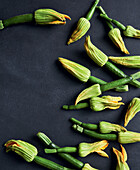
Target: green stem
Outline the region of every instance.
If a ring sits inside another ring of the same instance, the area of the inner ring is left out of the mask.
[[[98,130],[98,125],[94,124],[86,123],[84,123],[74,118],[69,119],[75,124],[79,125],[84,128],[91,130]]]
[[[12,17],[8,19],[3,20],[3,24],[5,28],[6,27],[17,24],[29,22],[33,22],[34,21],[34,17],[32,13],[28,13],[30,14],[25,14],[17,16]]]
[[[58,155],[64,159],[78,169],[82,169],[84,167],[84,163],[75,158],[69,154],[67,153],[58,153]],[[55,144],[43,133],[39,132],[37,135],[40,140],[48,147],[52,149],[54,149],[61,148]]]
[[[132,77],[130,76],[131,77],[124,78],[114,81],[108,83],[104,85],[101,85],[101,90],[102,92],[110,90],[120,85],[123,85],[129,83],[131,80],[132,82]]]
[[[96,7],[98,4],[100,0],[95,0],[95,2],[86,16],[86,19],[89,21],[92,17],[95,11]]]
[[[118,139],[117,134],[102,134],[95,131],[86,129],[78,125],[74,124],[73,127],[73,129],[81,133],[85,134],[89,136],[97,139],[106,140],[117,141],[117,137]]]
[[[77,148],[75,147],[61,147],[63,148],[51,149],[45,149],[45,153],[72,153],[77,152]]]
[[[67,168],[60,165],[54,162],[44,158],[37,156],[36,155],[33,161],[42,166],[52,170],[73,170],[68,168]]]
[[[68,110],[82,109],[85,108],[89,107],[89,103],[80,103],[76,105],[63,105],[63,109]]]
[[[107,15],[103,8],[101,7],[103,6],[97,6],[96,8],[100,10],[102,14],[106,15],[107,17]],[[114,28],[111,22],[110,21],[106,21],[106,23],[110,29],[110,30],[113,29],[114,29]]]
[[[110,18],[106,15],[102,14],[100,14],[100,16],[110,22],[111,22],[116,25],[116,26],[124,31],[126,30],[126,28],[123,24],[116,20]]]
[[[98,84],[102,85],[107,84],[107,82],[93,76],[90,76],[88,81],[93,84]],[[122,85],[124,86],[119,86],[115,88],[115,91],[119,92],[123,92],[128,91],[128,85]]]
[[[108,70],[112,72],[119,77],[124,78],[128,77],[126,74],[113,64],[111,62],[107,61],[105,65],[104,65]],[[140,88],[140,82],[136,80],[132,80],[132,81],[128,83],[138,88]]]

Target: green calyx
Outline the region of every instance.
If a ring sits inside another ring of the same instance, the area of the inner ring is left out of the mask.
[[[85,49],[89,57],[97,64],[102,67],[103,66],[105,65],[108,60],[108,56],[107,56],[100,50],[91,43],[90,36],[87,36],[84,44]]]
[[[127,26],[126,27],[126,28],[123,32],[124,35],[128,37],[140,38],[140,30],[136,29],[133,27],[129,25]]]
[[[32,145],[26,142],[19,140],[10,140],[6,142],[5,145],[7,153],[9,151],[13,151],[19,155],[28,162],[32,162],[37,154],[38,152],[36,148],[37,147],[35,147]]]

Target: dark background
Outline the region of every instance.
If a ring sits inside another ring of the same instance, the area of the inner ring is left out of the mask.
[[[26,0],[22,1],[16,0],[0,0],[0,18],[5,19],[17,15],[32,12],[39,8],[51,8],[63,13],[67,14],[73,19],[65,25],[37,26],[30,24],[25,24],[9,27],[0,32],[0,128],[0,169],[3,170],[37,170],[45,169],[33,163],[28,163],[12,152],[5,153],[4,143],[11,139],[19,139],[27,141],[37,147],[39,151],[39,155],[47,158],[70,168],[70,165],[56,155],[45,155],[43,152],[44,146],[35,135],[40,131],[46,133],[55,143],[61,146],[74,146],[82,142],[94,142],[95,140],[75,132],[71,127],[71,123],[68,118],[74,117],[84,122],[97,123],[102,120],[118,123],[123,125],[125,113],[129,103],[135,97],[139,97],[140,90],[129,85],[129,92],[123,93],[117,93],[111,90],[103,94],[107,95],[122,96],[125,106],[121,106],[119,110],[105,110],[101,112],[94,112],[89,109],[74,111],[66,111],[61,109],[62,104],[73,104],[78,94],[89,85],[82,83],[67,73],[62,67],[57,60],[59,56],[64,57],[79,63],[87,67],[91,70],[92,74],[107,81],[111,81],[117,79],[113,74],[104,69],[100,68],[96,65],[88,58],[83,45],[85,40],[85,36],[80,40],[68,46],[67,47],[66,43],[76,25],[75,24],[80,17],[85,16],[88,10],[94,2],[93,0],[70,0]],[[140,4],[139,0],[119,0],[115,1],[109,0],[101,0],[100,4],[105,9],[109,16],[118,20],[127,25],[129,24],[140,29],[140,24],[139,20],[140,16],[139,8]],[[91,21],[91,27],[87,34],[91,36],[91,41],[108,55],[119,56],[123,55],[111,42],[107,35],[109,30],[104,22],[99,18],[99,12],[96,11]],[[112,147],[120,149],[118,142],[110,142],[109,147],[105,150],[108,154],[110,158],[104,158],[96,154],[92,154],[84,158],[79,158],[76,154],[75,156],[84,162],[89,162],[92,166],[101,170],[115,170],[117,161],[115,155],[112,151]],[[124,145],[128,154],[128,160],[127,162],[132,170],[139,170],[140,143]],[[132,55],[140,55],[140,39],[124,38],[127,48]],[[127,126],[128,130],[140,132],[140,117],[138,114]],[[130,74],[139,70],[120,67],[125,73]]]

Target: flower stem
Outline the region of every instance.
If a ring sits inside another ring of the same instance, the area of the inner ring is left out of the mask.
[[[69,154],[67,153],[58,153],[58,155],[71,164],[78,169],[82,169],[84,167],[84,163],[75,158]],[[39,132],[37,135],[40,140],[48,147],[52,149],[54,149],[61,148],[55,144],[50,140],[48,136],[47,136],[43,133]]]
[[[90,130],[98,130],[98,125],[94,124],[86,123],[84,123],[74,118],[69,119],[75,124],[79,125],[84,128],[86,128]]]
[[[63,148],[51,149],[45,149],[45,153],[72,153],[77,152],[77,148],[75,147],[61,147]]]
[[[92,17],[95,11],[96,7],[98,4],[100,0],[95,0],[95,2],[86,16],[86,19],[89,21]]]
[[[110,22],[111,22],[116,25],[116,26],[124,31],[126,30],[126,28],[123,24],[116,20],[110,18],[106,15],[102,14],[100,14],[100,16]]]
[[[76,105],[63,105],[63,109],[68,110],[81,109],[89,107],[89,103],[80,103]]]
[[[102,14],[106,15],[107,17],[107,15],[103,8],[101,7],[103,6],[97,6],[96,8],[100,10]],[[107,24],[110,29],[110,30],[114,28],[111,22],[110,21],[106,21]]]
[[[74,124],[73,127],[73,129],[79,132],[89,136],[97,139],[106,140],[117,141],[118,136],[116,135],[118,134],[102,134],[92,130],[89,130],[78,125]]]
[[[104,65],[108,70],[112,72],[116,75],[122,78],[124,78],[129,77],[127,75],[112,63],[108,61],[107,61],[105,65]],[[140,82],[136,80],[132,80],[132,81],[128,83],[138,88],[140,88]]]
[[[3,24],[5,28],[6,27],[16,24],[24,23],[29,22],[33,22],[34,21],[34,17],[32,13],[28,13],[30,14],[25,14],[12,17],[8,19],[3,20]]]

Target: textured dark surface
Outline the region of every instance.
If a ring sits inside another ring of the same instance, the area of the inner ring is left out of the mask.
[[[83,141],[88,142],[93,142],[95,140],[77,133],[71,129],[71,123],[68,118],[75,117],[83,122],[97,123],[101,120],[109,121],[123,125],[126,111],[128,104],[135,96],[139,97],[140,90],[129,85],[129,92],[125,93],[118,93],[111,91],[103,93],[107,95],[122,96],[125,106],[121,106],[119,110],[107,110],[100,112],[93,112],[88,109],[76,111],[66,111],[61,109],[62,104],[73,104],[77,95],[89,85],[80,82],[68,74],[61,66],[56,59],[61,56],[77,62],[87,67],[91,70],[92,74],[107,81],[111,81],[117,79],[113,74],[95,65],[87,56],[84,49],[85,36],[80,40],[69,46],[66,45],[68,38],[72,32],[78,19],[82,16],[85,16],[88,10],[94,1],[92,0],[87,1],[83,0],[78,1],[76,0],[26,0],[22,1],[14,0],[0,0],[0,18],[5,19],[17,15],[31,12],[39,8],[51,8],[69,15],[73,20],[67,21],[67,25],[49,26],[37,26],[30,24],[26,24],[10,27],[0,31],[0,129],[0,147],[0,169],[3,170],[38,170],[43,168],[33,163],[28,163],[12,152],[6,153],[3,144],[10,139],[21,139],[29,142],[36,146],[39,151],[39,155],[48,158],[68,167],[70,165],[55,155],[44,155],[43,150],[44,146],[36,137],[37,132],[41,131],[45,133],[57,144],[61,146],[74,146]],[[139,10],[140,2],[137,0],[129,0],[125,1],[121,0],[114,1],[110,0],[101,0],[100,4],[106,11],[110,17],[117,19],[126,25],[130,24],[137,28],[140,28],[140,24],[139,20],[140,16]],[[92,42],[101,49],[108,55],[120,56],[123,55],[112,43],[107,36],[108,30],[107,26],[98,16],[97,10],[91,21],[92,26],[88,33],[91,37]],[[119,144],[111,141],[109,146],[106,150],[110,158],[104,158],[96,154],[92,154],[85,158],[76,157],[84,162],[89,162],[92,166],[101,170],[113,170],[116,166],[116,157],[112,151],[112,147],[120,149]],[[128,163],[131,170],[140,170],[139,160],[140,154],[140,143],[124,145],[128,154]],[[140,39],[124,38],[126,45],[131,54],[140,55]],[[140,116],[138,115],[126,126],[130,130],[140,132]],[[131,69],[120,67],[125,73],[129,74],[138,71],[138,69]]]

